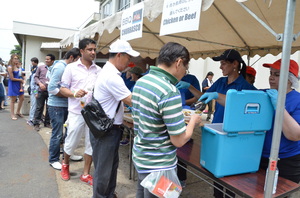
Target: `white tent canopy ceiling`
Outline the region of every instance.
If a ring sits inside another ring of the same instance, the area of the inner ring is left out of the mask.
[[[129,41],[133,48],[141,53],[141,57],[148,57],[153,58],[157,57],[159,49],[167,42],[174,41],[186,46],[190,52],[192,57],[196,59],[210,57],[220,54],[226,49],[231,48],[235,48],[242,54],[252,57],[257,54],[261,56],[268,54],[278,55],[282,50],[282,41],[278,40],[284,31],[284,25],[286,10],[286,1],[279,0],[277,1],[253,0],[249,1],[241,0],[203,0],[200,21],[199,30],[174,34],[171,35],[159,36],[160,27],[163,4],[163,0],[144,0],[145,7],[144,14],[143,37]],[[119,12],[108,18],[101,20],[94,24],[80,31],[79,38],[95,38],[98,42],[98,50],[104,54],[108,53],[108,46],[115,40],[120,37],[120,32],[122,12]],[[300,32],[300,11],[295,16],[294,32]],[[74,39],[75,34],[61,41],[61,46],[65,47],[71,45]],[[246,11],[243,7],[243,5],[252,12],[271,29],[271,32]],[[300,41],[295,39],[292,45],[292,53],[300,49]],[[298,4],[296,10],[300,10],[300,5]]]

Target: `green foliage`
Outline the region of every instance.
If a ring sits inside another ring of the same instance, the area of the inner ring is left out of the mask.
[[[10,51],[10,55],[15,54],[17,54],[20,58],[21,62],[22,60],[22,49],[20,45],[14,45],[15,49],[14,49]]]

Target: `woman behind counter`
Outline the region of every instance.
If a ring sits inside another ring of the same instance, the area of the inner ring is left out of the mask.
[[[277,165],[279,172],[279,176],[298,183],[300,182],[300,115],[300,93],[293,89],[298,88],[299,84],[298,85],[299,77],[298,78],[299,70],[299,66],[294,60],[290,60],[289,73],[288,77],[286,98],[284,114],[283,119],[282,132],[278,157],[279,159]],[[277,92],[279,84],[280,75],[281,59],[271,64],[263,64],[264,67],[270,68],[269,84],[271,89],[266,91],[268,92],[275,110],[276,107],[277,99]],[[275,115],[274,115],[272,127],[266,134],[263,150],[261,161],[260,168],[267,169],[268,166],[271,148],[273,132],[273,128]]]

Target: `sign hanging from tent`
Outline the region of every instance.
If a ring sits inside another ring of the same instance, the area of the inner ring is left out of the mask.
[[[122,17],[121,25],[120,38],[122,40],[131,40],[133,39],[142,37],[143,21],[144,4],[145,3],[141,2],[128,9],[124,10]]]
[[[191,31],[198,30],[201,10],[202,0],[165,0],[164,3],[161,23],[160,30],[160,36],[174,33]]]

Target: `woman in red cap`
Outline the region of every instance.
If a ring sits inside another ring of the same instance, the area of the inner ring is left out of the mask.
[[[286,98],[285,106],[282,129],[282,133],[280,143],[279,153],[278,158],[280,159],[277,164],[277,167],[279,171],[279,176],[283,177],[294,182],[299,183],[300,181],[300,93],[295,90],[298,86],[299,77],[298,76],[299,72],[299,68],[298,64],[294,61],[290,59],[289,73],[288,78]],[[275,110],[276,108],[280,75],[281,59],[271,64],[263,64],[264,67],[270,68],[270,75],[269,79],[270,89],[266,91],[270,97]],[[272,127],[266,134],[260,167],[266,169],[267,169],[271,150],[272,139],[273,133],[273,124]]]
[[[256,70],[252,67],[250,66],[246,66],[246,74],[245,79],[249,84],[253,85],[255,81],[256,74]]]

